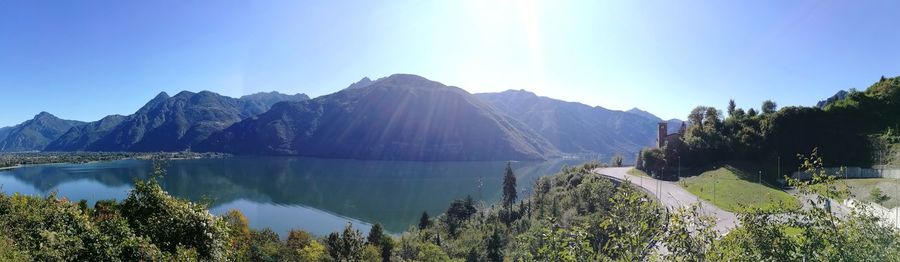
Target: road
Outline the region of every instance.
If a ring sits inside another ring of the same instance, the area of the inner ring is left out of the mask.
[[[721,209],[699,198],[681,187],[675,182],[657,180],[649,177],[628,175],[627,171],[633,167],[612,167],[608,168],[597,168],[593,172],[619,180],[626,180],[631,181],[631,183],[644,189],[657,197],[663,205],[671,210],[681,207],[689,206],[700,201],[702,213],[716,218],[716,224],[715,229],[721,233],[725,233],[737,226],[739,222],[735,214]]]

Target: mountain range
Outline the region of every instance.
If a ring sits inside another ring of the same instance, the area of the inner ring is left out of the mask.
[[[510,90],[505,92],[495,93],[484,93],[476,95],[504,113],[517,119],[548,140],[562,152],[576,154],[586,154],[597,153],[609,155],[616,154],[626,154],[630,156],[642,148],[653,144],[656,138],[656,126],[661,120],[648,112],[635,109],[626,112],[611,110],[598,106],[594,107],[579,103],[569,102],[538,96],[533,93],[522,90]]]
[[[176,151],[187,150],[213,133],[221,130],[243,119],[265,112],[275,103],[283,101],[300,101],[310,98],[304,94],[290,95],[275,93],[263,93],[241,97],[237,99],[206,91],[196,93],[184,91],[170,97],[167,93],[162,92],[130,116],[113,115],[94,122],[86,123],[61,120],[47,113],[43,113],[31,120],[12,128],[8,136],[0,141],[0,145],[24,144],[18,141],[34,141],[21,146],[3,146],[0,151],[30,151],[34,150],[55,151],[137,151],[141,152],[160,151]],[[25,140],[17,138],[16,133],[43,133],[42,139]],[[39,119],[48,119],[43,121],[34,121]]]
[[[398,74],[367,83],[366,78],[336,93],[301,102],[279,103],[269,112],[233,125],[204,142],[201,150],[237,153],[302,155],[335,158],[350,158],[396,160],[474,160],[543,159],[560,155],[558,151],[543,138],[519,122],[509,118],[478,98],[459,88],[446,86],[419,76]]]
[[[650,113],[637,109],[621,111],[538,96],[523,90],[513,90],[497,93],[471,94],[457,87],[449,86],[415,75],[398,74],[375,80],[364,78],[335,93],[311,99],[304,94],[286,95],[275,92],[261,93],[234,98],[206,91],[196,93],[184,91],[172,96],[162,92],[130,116],[112,115],[91,123],[62,120],[45,113],[14,127],[0,128],[0,151],[179,151],[183,150],[228,152],[238,154],[297,155],[317,157],[391,160],[529,160],[544,159],[573,154],[621,154],[631,156],[643,147],[652,145],[656,137],[656,125],[662,120]],[[668,121],[670,133],[676,131],[681,122],[675,119]]]

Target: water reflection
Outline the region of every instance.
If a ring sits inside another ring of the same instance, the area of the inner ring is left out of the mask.
[[[423,210],[433,215],[441,213],[452,200],[470,195],[477,200],[489,204],[497,201],[505,162],[401,162],[325,159],[294,157],[237,157],[225,159],[176,160],[168,163],[166,175],[160,179],[162,186],[171,194],[182,198],[210,203],[213,213],[221,214],[234,207],[246,214],[255,228],[270,227],[281,234],[292,228],[300,228],[320,235],[339,230],[349,221],[366,231],[371,223],[381,223],[389,232],[400,232],[415,224]],[[46,194],[55,190],[62,197],[73,199],[86,199],[90,202],[105,199],[123,199],[135,179],[148,179],[152,169],[152,162],[140,160],[124,160],[112,162],[85,164],[58,164],[27,167],[0,172],[0,183],[6,193]],[[519,179],[519,188],[528,190],[535,177],[555,173],[563,164],[574,165],[584,161],[580,159],[560,159],[544,162],[514,162],[513,167]]]

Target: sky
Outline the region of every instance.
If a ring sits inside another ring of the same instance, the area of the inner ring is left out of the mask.
[[[900,13],[900,1],[694,1],[422,1],[266,1],[192,0],[124,1],[112,0],[40,1],[0,1],[0,126],[15,125],[44,110],[65,119],[92,121],[111,114],[131,114],[161,91],[169,92],[208,90],[233,97],[264,91],[305,93],[313,97],[333,93],[366,76],[375,79],[397,73],[415,74],[475,93],[523,89],[548,97],[619,110],[638,107],[664,118],[683,118],[697,104],[724,108],[729,99],[735,99],[739,107],[758,107],[762,100],[771,99],[782,105],[812,105],[842,89],[865,88],[883,76],[900,76],[900,31],[895,14]]]

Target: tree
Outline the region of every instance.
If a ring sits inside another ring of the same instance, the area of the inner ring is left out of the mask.
[[[707,108],[704,106],[697,106],[690,112],[688,116],[688,120],[692,126],[700,126],[703,124],[704,116],[705,112],[706,114]]]
[[[279,236],[272,230],[267,228],[260,231],[252,230],[251,232],[250,261],[279,261],[283,260],[280,256],[280,252],[281,244],[279,240]]]
[[[360,261],[363,257],[363,250],[365,247],[363,238],[361,234],[358,230],[353,229],[352,224],[348,223],[341,235],[335,232],[329,234],[326,240],[326,245],[329,255],[336,261]]]
[[[395,244],[393,239],[390,237],[385,237],[382,241],[380,248],[381,248],[381,257],[383,262],[387,262],[391,261],[391,258]]]
[[[761,113],[764,115],[775,113],[777,108],[777,104],[774,102],[770,100],[765,100],[762,104],[761,109]]]
[[[376,224],[372,226],[367,237],[367,244],[379,246],[382,242],[385,237],[383,230],[380,224],[376,222]]]
[[[502,252],[503,245],[500,233],[495,230],[492,235],[488,238],[486,247],[487,251],[487,257],[489,261],[499,262],[503,262],[503,250]]]
[[[738,119],[743,118],[746,114],[744,110],[740,108],[737,108],[732,116],[732,118]]]
[[[229,228],[229,235],[231,239],[231,248],[233,251],[233,255],[236,261],[249,261],[249,257],[251,237],[251,232],[247,218],[237,209],[231,209],[222,217]]]
[[[747,111],[747,116],[752,117],[754,117],[758,115],[757,111],[755,109],[751,108]]]
[[[623,165],[623,158],[621,155],[615,154],[617,155],[613,156],[610,162],[613,166],[620,167]]]
[[[460,226],[473,215],[477,212],[477,211],[470,196],[465,199],[458,199],[453,201],[450,206],[446,212],[445,222],[447,226],[449,232],[452,236],[456,236],[457,233]]]
[[[733,117],[736,110],[736,104],[734,100],[735,99],[730,99],[729,102],[727,109],[727,114],[728,112],[729,116]]]
[[[326,248],[321,244],[317,241],[313,241],[308,245],[302,248],[298,253],[298,261],[324,261],[326,254]]]
[[[430,224],[431,223],[430,220],[428,213],[423,211],[422,215],[421,215],[418,227],[421,230],[423,230],[427,228]]]
[[[707,126],[714,128],[718,127],[721,121],[720,119],[720,115],[721,115],[719,110],[713,107],[706,107],[705,115],[704,120],[704,124]]]
[[[873,188],[872,188],[869,194],[871,201],[878,204],[882,204],[890,199],[890,197],[884,194],[880,188],[879,187],[875,187]]]
[[[505,208],[509,209],[515,202],[517,198],[516,183],[516,178],[511,167],[511,163],[508,161],[503,181],[503,188],[502,203]]]
[[[466,262],[477,262],[481,260],[477,251],[473,246],[469,251],[466,256]]]

